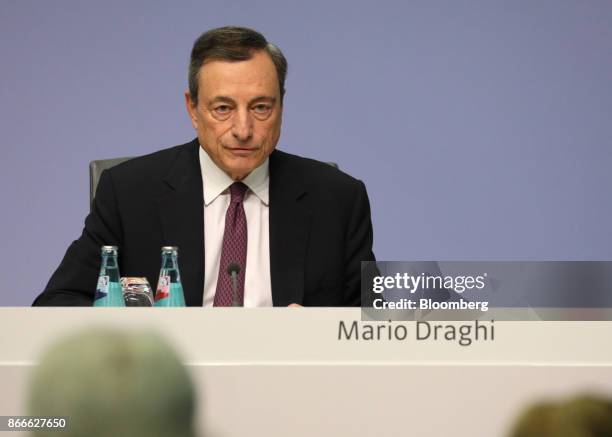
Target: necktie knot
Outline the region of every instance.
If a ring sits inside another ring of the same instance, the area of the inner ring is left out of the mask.
[[[230,188],[231,200],[232,203],[241,203],[244,199],[247,188],[247,187],[244,183],[240,182],[235,182],[228,188]]]

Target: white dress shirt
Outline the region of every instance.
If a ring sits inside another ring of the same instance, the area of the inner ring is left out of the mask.
[[[262,164],[251,172],[242,182],[248,187],[243,204],[247,221],[247,249],[244,296],[244,307],[253,307],[272,306],[270,269],[269,230],[269,175],[268,158]],[[203,307],[212,307],[216,291],[225,225],[225,215],[230,202],[229,187],[234,181],[214,163],[207,153],[200,146],[199,155],[203,184],[204,206],[204,247],[205,255],[204,264],[205,278],[203,294]]]

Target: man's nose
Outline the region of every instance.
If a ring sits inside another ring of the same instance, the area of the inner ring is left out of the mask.
[[[248,110],[239,110],[233,118],[232,133],[234,137],[238,140],[242,142],[248,141],[251,137],[253,132],[253,125],[252,121],[251,116]]]

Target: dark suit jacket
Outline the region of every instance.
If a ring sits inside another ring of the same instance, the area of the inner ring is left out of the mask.
[[[103,172],[91,210],[80,238],[72,243],[60,265],[51,278],[44,292],[35,300],[34,305],[62,306],[84,306],[92,304],[100,266],[100,246],[105,245],[118,245],[120,273],[124,276],[146,276],[155,288],[161,263],[160,248],[166,245],[179,246],[179,264],[187,306],[201,306],[203,301],[204,267],[203,191],[198,152],[199,142],[195,141],[167,149],[123,163]],[[351,306],[360,304],[360,262],[373,260],[370,209],[365,187],[363,183],[326,164],[275,150],[270,156],[270,201],[269,226],[272,299],[275,306],[284,306],[295,303],[307,306]]]

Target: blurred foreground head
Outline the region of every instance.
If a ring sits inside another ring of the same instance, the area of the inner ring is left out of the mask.
[[[195,398],[190,378],[173,349],[157,335],[113,330],[90,330],[68,338],[54,345],[44,356],[34,371],[31,381],[28,404],[28,414],[39,416],[68,416],[69,431],[58,433],[65,437],[141,437],[191,437],[195,435],[193,430]],[[36,437],[58,435],[57,431],[41,431],[31,434]]]
[[[510,436],[515,437],[605,437],[612,436],[612,403],[609,399],[605,399],[589,396],[582,396],[563,402],[538,404],[528,409],[520,418]]]

